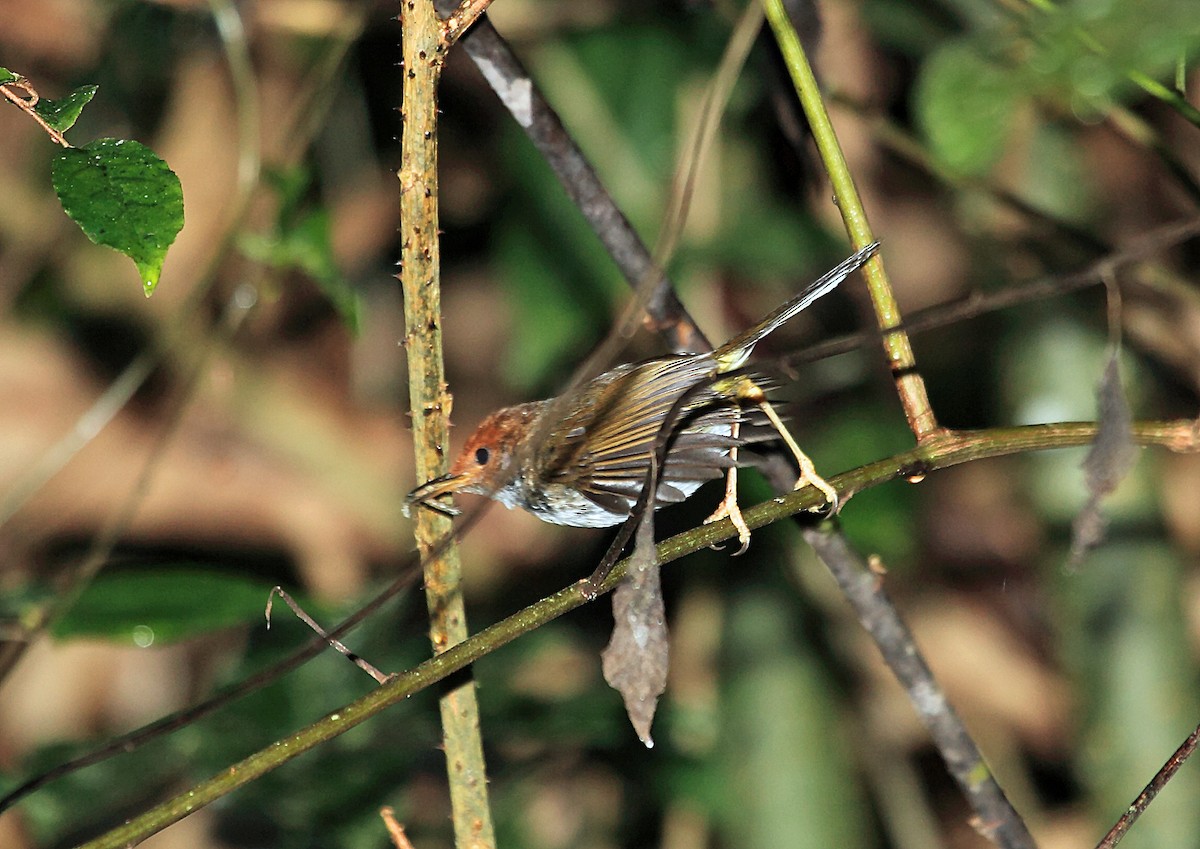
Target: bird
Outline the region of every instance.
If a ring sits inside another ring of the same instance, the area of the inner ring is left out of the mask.
[[[795,458],[801,472],[795,488],[810,484],[821,490],[834,513],[838,507],[837,494],[800,449],[765,394],[773,385],[771,379],[744,368],[758,342],[836,287],[875,253],[879,244],[873,241],[850,256],[779,308],[713,351],[695,354],[675,354],[614,367],[563,396],[505,407],[486,417],[466,441],[446,474],[420,485],[407,495],[407,505],[422,505],[454,517],[461,511],[439,499],[451,493],[483,494],[511,509],[519,507],[550,523],[578,527],[609,527],[627,520],[641,495],[652,466],[659,472],[654,491],[653,510],[688,499],[702,484],[725,476],[727,494],[708,522],[729,516],[737,531],[744,552],[751,536],[735,497],[740,447],[780,436]],[[660,469],[656,469],[659,445],[666,445]]]

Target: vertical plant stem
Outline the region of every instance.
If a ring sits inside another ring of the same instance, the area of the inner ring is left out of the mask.
[[[431,0],[402,0],[403,54],[402,164],[399,172],[401,215],[401,273],[406,325],[404,344],[407,353],[416,474],[422,482],[445,472],[451,398],[444,379],[441,332],[437,183],[436,91],[446,49],[441,22]],[[444,692],[440,706],[456,843],[457,847],[487,847],[495,844],[490,812],[474,681],[468,676]],[[416,539],[422,556],[432,644],[436,655],[465,640],[468,634],[461,588],[461,569],[456,545],[439,543],[451,530],[450,520],[428,509],[416,513]]]
[[[976,815],[974,826],[1001,849],[1034,849],[1035,844],[1026,826],[1004,794],[964,726],[947,701],[899,615],[866,565],[840,532],[829,529],[806,530],[805,538],[833,573],[864,628],[868,631],[904,688]],[[814,75],[798,37],[779,0],[762,0],[831,182],[845,226],[856,249],[874,240],[865,212],[830,121]],[[938,427],[906,333],[901,328],[902,319],[879,255],[863,268],[888,362],[910,427],[920,445],[930,446],[948,438],[947,432]]]
[[[851,174],[843,155],[806,54],[780,0],[762,0],[768,20],[776,38],[810,126],[819,152],[830,178],[835,197],[853,246],[857,250],[875,240]],[[940,431],[922,379],[916,369],[915,360],[907,334],[901,329],[902,319],[888,280],[881,256],[877,255],[863,267],[879,328],[883,334],[883,346],[910,427],[919,442],[936,435]]]

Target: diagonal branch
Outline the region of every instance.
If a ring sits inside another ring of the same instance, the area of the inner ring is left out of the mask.
[[[949,770],[975,812],[975,826],[982,834],[1004,849],[1034,849],[1035,844],[1024,823],[1005,795],[957,713],[950,704],[921,654],[907,650],[914,643],[912,635],[881,588],[879,579],[859,553],[852,549],[842,534],[826,527],[805,529],[804,537],[831,572],[864,628],[875,642],[889,667],[904,687],[914,709],[933,739]]]
[[[1111,849],[1117,845],[1158,794],[1174,776],[1186,761],[1195,751],[1200,741],[1200,726],[1198,726],[1176,750],[1105,836],[1097,845],[1096,849]]]
[[[459,643],[315,723],[280,740],[81,847],[85,849],[118,849],[138,842],[324,742],[368,720],[385,709],[446,678],[502,646],[588,602],[583,582],[576,582]],[[830,479],[843,498],[872,486],[976,460],[1039,450],[1086,445],[1095,438],[1096,426],[1091,423],[1057,423],[943,435],[902,454],[872,463]],[[1139,422],[1132,428],[1138,445],[1155,445],[1179,452],[1200,452],[1200,424],[1193,420]],[[733,537],[736,532],[728,519],[698,527],[659,543],[658,559],[665,564]],[[746,521],[754,529],[820,505],[822,497],[809,487],[745,510]],[[599,590],[609,592],[624,578],[626,563],[620,563]]]
[[[647,329],[664,336],[675,351],[697,353],[711,350],[711,345],[683,307],[665,274],[656,267],[650,251],[608,193],[596,172],[527,71],[507,43],[484,15],[462,40],[462,47],[552,169],[569,197],[591,227],[629,284],[634,287],[654,275],[658,286],[646,303]],[[453,0],[437,0],[438,10],[447,15],[458,5]]]

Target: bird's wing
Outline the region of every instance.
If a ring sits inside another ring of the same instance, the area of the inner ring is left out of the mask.
[[[614,498],[624,500],[626,511],[642,490],[648,464],[666,420],[679,397],[696,388],[686,402],[679,421],[672,424],[666,464],[656,491],[656,507],[684,500],[701,482],[720,477],[732,464],[728,450],[743,441],[732,436],[733,423],[745,420],[746,414],[732,406],[717,403],[722,399],[709,385],[715,366],[710,356],[669,357],[615,369],[584,387],[555,432],[563,436],[544,449],[539,465],[548,482],[569,485],[608,510],[614,508]]]

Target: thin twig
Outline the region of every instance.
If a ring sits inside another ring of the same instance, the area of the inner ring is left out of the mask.
[[[269,593],[265,611],[265,616],[268,630],[270,630],[274,596],[282,598],[296,616],[306,625],[321,637],[328,645],[336,650],[373,678],[379,684],[384,683],[390,676],[382,672],[323,629],[282,587],[277,585]]]
[[[117,416],[153,371],[159,359],[155,352],[143,351],[112,381],[65,435],[44,451],[31,467],[17,476],[9,489],[0,496],[0,527],[4,526],[24,505],[35,494],[59,472]]]
[[[396,818],[394,810],[390,807],[386,806],[381,809],[380,814],[395,849],[414,849],[402,826]]]
[[[1185,740],[1166,762],[1105,836],[1097,845],[1096,849],[1111,849],[1117,845],[1157,795],[1174,776],[1196,749],[1200,739],[1200,726],[1198,726]]]
[[[262,165],[260,145],[261,135],[261,112],[247,34],[240,12],[232,0],[207,0],[223,47],[235,91],[242,93],[234,99],[238,129],[236,150],[238,155],[237,184],[240,193],[257,184]]]
[[[462,35],[484,14],[492,0],[462,0],[458,7],[445,19],[442,26],[444,44],[448,48],[457,42]]]
[[[1015,285],[986,294],[975,292],[960,300],[937,305],[910,314],[903,323],[904,330],[914,335],[969,320],[991,312],[1066,294],[1102,283],[1105,275],[1137,263],[1144,262],[1151,256],[1200,236],[1200,218],[1190,218],[1161,226],[1144,234],[1131,244],[1096,261],[1083,270]],[[828,340],[808,347],[798,353],[782,357],[774,362],[784,369],[856,350],[878,342],[877,331],[863,331]]]

